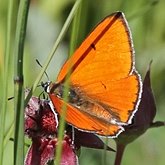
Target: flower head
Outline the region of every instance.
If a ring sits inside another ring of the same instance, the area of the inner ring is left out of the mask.
[[[28,137],[32,139],[32,143],[27,153],[25,160],[25,165],[44,165],[55,158],[56,154],[56,148],[59,143],[58,138],[58,120],[59,122],[58,116],[52,107],[50,101],[46,100],[40,100],[40,99],[36,97],[32,97],[29,102],[26,108],[25,109],[25,133]],[[78,158],[75,152],[81,148],[81,146],[99,149],[105,149],[105,145],[108,151],[115,151],[108,146],[107,146],[103,143],[101,139],[92,133],[90,133],[82,132],[76,129],[74,129],[74,134],[73,134],[71,126],[67,125],[66,127],[66,131],[64,133],[64,137],[62,141],[61,165],[77,165],[78,163]]]

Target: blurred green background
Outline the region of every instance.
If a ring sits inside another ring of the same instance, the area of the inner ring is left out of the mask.
[[[86,31],[79,35],[83,41],[84,36],[89,33],[92,28],[93,27],[106,16],[116,11],[123,11],[125,14],[131,29],[133,37],[135,52],[136,50],[136,67],[144,78],[150,60],[153,60],[151,71],[151,79],[157,107],[157,114],[155,120],[159,120],[163,121],[165,118],[165,110],[164,106],[165,98],[165,0],[160,0],[156,1],[152,0],[115,0],[117,1],[109,0],[86,0],[88,10],[84,10],[84,18],[87,21],[82,20],[82,26],[86,26]],[[37,58],[43,65],[51,50],[54,42],[56,39],[62,26],[68,15],[71,8],[75,1],[71,0],[32,0],[29,13],[25,49],[24,67],[25,85],[27,87],[31,87],[34,81],[41,69],[35,61]],[[127,147],[123,158],[122,165],[132,164],[137,165],[141,164],[144,165],[165,165],[165,159],[164,153],[165,146],[165,127],[148,130],[145,134]],[[68,55],[69,39],[70,31],[68,31],[67,35],[59,47],[47,71],[48,74],[51,80],[55,80],[58,72],[60,70],[61,66]],[[7,17],[8,1],[0,1],[0,80],[1,84],[3,80],[2,75],[4,64],[5,41],[6,33],[6,23]],[[100,165],[102,159],[103,151],[83,148],[80,155],[80,165]],[[8,103],[5,129],[6,133],[14,119],[13,102],[11,99]],[[8,165],[12,164],[13,150],[13,142],[9,141],[6,145],[4,159],[4,164]],[[9,97],[13,96],[13,66],[14,68],[13,56],[11,56],[11,62],[9,70],[9,80],[8,84],[9,88],[8,95]],[[115,153],[107,153],[107,164],[112,165],[114,161]],[[115,148],[115,144],[113,140],[109,140],[109,145]],[[41,92],[42,89],[37,89],[36,95]],[[2,92],[0,92],[0,108],[1,104]],[[43,77],[43,81],[48,79]]]

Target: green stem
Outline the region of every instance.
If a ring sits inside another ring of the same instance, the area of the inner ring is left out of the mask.
[[[107,161],[106,157],[107,159],[107,149],[106,149],[108,145],[108,137],[105,137],[104,148],[102,160],[102,164],[106,164],[106,159]]]
[[[24,163],[24,88],[23,83],[24,85],[23,78],[23,57],[24,47],[24,43],[26,32],[27,19],[28,15],[30,0],[21,0],[20,3],[18,12],[16,33],[15,42],[15,49],[14,53],[15,59],[15,75],[14,79],[15,87],[14,92],[15,120],[15,126],[14,145],[14,165],[19,165]]]
[[[5,140],[4,138],[5,138],[4,132],[5,130],[5,121],[7,108],[8,98],[7,93],[8,95],[8,83],[9,73],[10,63],[11,59],[10,56],[12,53],[12,47],[14,35],[15,26],[17,11],[17,0],[9,0],[8,11],[7,20],[7,24],[6,41],[5,53],[4,60],[5,58],[4,65],[3,76],[2,87],[3,93],[2,104],[2,108],[0,112],[0,128],[1,132],[0,137],[0,165],[3,164],[3,156]]]
[[[55,159],[55,163],[56,165],[60,165],[61,159],[62,148],[62,144],[65,128],[65,121],[67,108],[65,103],[62,108],[62,111],[60,115],[60,120],[59,124],[60,122],[58,133],[58,145],[56,149]],[[73,24],[72,28],[72,32],[71,43],[69,55],[72,54],[72,53],[77,45],[77,37],[76,39],[77,33],[79,28],[77,28],[77,24],[79,27],[79,20],[78,22],[80,15],[81,5],[80,5],[76,8],[78,8],[78,12],[76,9],[75,13],[76,13],[72,26]],[[69,84],[70,71],[69,69],[67,76],[66,80],[67,80],[64,85],[64,98],[63,98],[66,103],[68,100]],[[78,3],[78,0],[77,0],[75,4]],[[81,2],[80,0],[79,3]]]
[[[5,133],[4,144],[4,149],[6,147],[7,143],[11,137],[13,133],[14,127],[13,121],[12,123],[7,131],[6,135]]]
[[[72,25],[72,30],[70,40],[69,55],[70,56],[71,56],[77,47],[79,35],[80,25],[80,19],[81,9],[82,5],[81,4],[73,20]]]

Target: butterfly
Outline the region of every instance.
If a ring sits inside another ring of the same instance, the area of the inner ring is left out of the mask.
[[[104,136],[112,137],[116,137],[124,130],[123,126],[130,124],[133,117],[138,108],[140,101],[142,90],[142,85],[141,78],[135,68],[134,49],[130,31],[124,15],[122,12],[116,12],[107,17],[100,23],[94,29],[70,58],[65,63],[59,73],[55,83],[48,83],[45,90],[48,92],[50,99],[59,115],[61,114],[63,105],[66,105],[66,122],[71,125],[80,130],[89,132]],[[69,80],[69,89],[67,94],[68,102],[64,101],[63,97],[65,88],[64,85],[67,80]],[[70,72],[70,76],[66,76],[69,74]]]

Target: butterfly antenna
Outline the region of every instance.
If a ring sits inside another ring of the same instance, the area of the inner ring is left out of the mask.
[[[42,69],[43,67],[38,60],[37,58],[36,61],[37,63]],[[45,70],[44,72],[45,74],[48,80],[49,80],[49,77],[47,73],[46,72]]]

